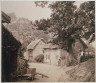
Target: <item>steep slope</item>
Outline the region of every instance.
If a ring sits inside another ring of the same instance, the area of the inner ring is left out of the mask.
[[[44,33],[44,31],[38,30],[36,28],[33,24],[32,21],[29,20],[25,18],[17,18],[14,13],[12,13],[8,15],[11,17],[11,22],[12,23],[8,24],[5,25],[8,30],[13,34],[13,36],[23,44],[27,45],[33,40],[37,37],[39,38],[43,38],[47,41],[49,37],[49,35]]]
[[[66,73],[61,72],[63,73],[62,74],[59,80],[61,82],[65,81],[68,82],[94,82],[95,80],[95,58],[93,58],[88,60],[84,62],[83,62],[79,65],[76,66],[71,69],[66,71]],[[68,67],[71,68],[71,67],[72,66]]]

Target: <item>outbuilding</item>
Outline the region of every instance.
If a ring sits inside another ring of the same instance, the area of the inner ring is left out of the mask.
[[[5,27],[3,23],[10,23],[11,19],[8,15],[3,12],[2,13],[2,80],[3,82],[7,82],[10,81],[10,74],[16,71],[17,69],[17,65],[18,51],[21,45],[22,44],[18,41],[16,39],[9,30]]]
[[[60,46],[54,45],[51,43],[48,44],[47,43],[44,47],[44,62],[50,64],[55,65],[59,65],[59,60],[65,59],[66,55],[67,55],[67,51],[66,51],[62,49],[58,47]]]

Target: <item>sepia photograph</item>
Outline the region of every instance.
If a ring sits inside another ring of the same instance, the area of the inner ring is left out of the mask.
[[[1,81],[4,82],[94,82],[96,81],[95,66],[96,66],[95,61],[95,48],[96,44],[95,35],[95,1],[65,1],[4,1],[2,0],[1,3]]]

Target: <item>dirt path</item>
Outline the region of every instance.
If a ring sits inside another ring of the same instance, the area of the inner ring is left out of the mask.
[[[52,65],[45,64],[39,63],[29,63],[29,68],[36,68],[36,72],[39,73],[41,73],[48,76],[48,78],[45,77],[43,78],[39,75],[34,76],[37,78],[33,81],[36,82],[55,82],[62,81],[63,78],[63,82],[65,78],[65,81],[67,77],[68,77],[65,72],[73,68],[71,67],[60,67]],[[62,75],[63,75],[62,79],[60,79]],[[65,74],[65,75],[64,76],[64,74]]]

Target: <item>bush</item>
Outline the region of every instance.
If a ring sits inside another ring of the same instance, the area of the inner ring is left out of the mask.
[[[95,58],[91,55],[86,55],[88,56],[82,56],[80,62],[84,62],[88,60],[88,59]]]
[[[69,81],[70,79],[72,83],[73,82],[94,82],[95,80],[95,58],[92,58],[88,60],[84,62],[83,62],[79,65],[78,65],[71,69],[66,72],[67,75],[69,75],[69,78],[65,79]],[[62,77],[63,77],[63,76],[62,75]]]
[[[69,66],[75,66],[77,64],[77,60],[71,55],[67,55],[66,60],[66,64],[64,65]]]
[[[35,59],[36,62],[42,62],[42,64],[44,60],[44,56],[45,55],[41,54],[35,57]]]

